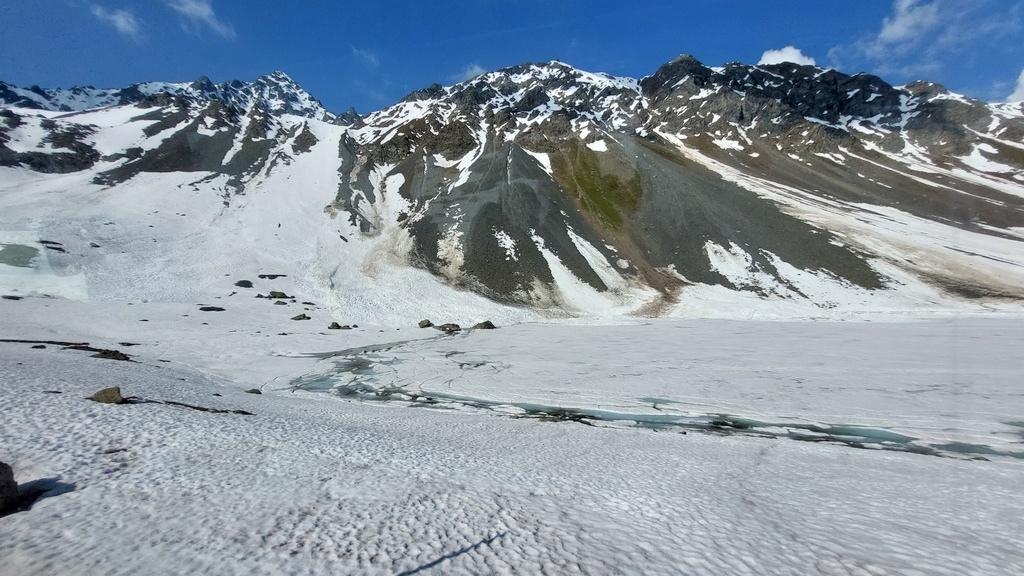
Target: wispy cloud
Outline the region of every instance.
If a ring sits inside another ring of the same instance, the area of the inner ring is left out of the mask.
[[[896,0],[893,7],[893,14],[883,20],[882,28],[874,39],[866,45],[867,49],[879,54],[883,51],[895,47],[902,47],[908,44],[913,43],[935,28],[940,22],[940,2],[934,2],[930,4],[923,4],[918,0]]]
[[[204,27],[208,28],[225,39],[234,39],[236,35],[233,26],[221,20],[216,14],[213,9],[211,0],[164,0],[167,6],[175,11],[184,18],[183,26],[187,30],[195,32]]]
[[[1003,0],[996,2],[1000,6],[993,6],[993,0],[973,0],[969,3],[958,0],[894,0],[889,15],[883,18],[877,30],[849,44],[835,46],[829,52],[829,58],[832,66],[845,69],[855,66],[870,69],[876,73],[909,77],[928,75],[938,73],[951,62],[962,62],[965,56],[980,57],[1006,39],[1020,33],[1023,2],[1015,0],[1009,5]]]
[[[1023,69],[1017,80],[1016,86],[1014,91],[1005,99],[1010,102],[1015,102],[1024,101],[1024,71]]]
[[[488,71],[476,63],[470,63],[463,70],[451,77],[452,81],[457,82],[461,82],[475,77]]]
[[[122,35],[136,41],[140,41],[142,36],[140,23],[133,13],[122,9],[110,10],[98,5],[91,5],[91,11],[94,17],[101,21],[114,27],[115,30]]]
[[[360,93],[368,99],[381,107],[393,104],[396,99],[395,94],[392,93],[394,88],[391,82],[386,78],[377,78],[372,80],[355,79],[350,82],[351,88],[354,92]]]
[[[375,68],[379,66],[379,59],[375,53],[366,49],[360,49],[353,46],[352,49],[352,54],[367,66],[371,68]]]
[[[791,45],[777,50],[768,50],[763,53],[758,64],[761,65],[776,64],[784,62],[790,62],[802,65],[815,65],[815,59],[811,57],[804,55],[801,50]]]

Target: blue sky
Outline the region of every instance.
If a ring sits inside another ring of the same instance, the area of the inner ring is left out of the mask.
[[[249,80],[278,69],[286,72],[334,112],[354,106],[361,114],[390,105],[408,93],[435,83],[450,84],[482,71],[532,61],[561,60],[584,70],[641,78],[681,53],[690,53],[709,66],[736,61],[755,64],[764,57],[811,61],[849,73],[871,72],[896,85],[920,78],[939,82],[953,90],[990,101],[1006,100],[1012,93],[1024,100],[1024,0],[866,0],[861,2],[809,0],[697,0],[629,2],[597,0],[537,0],[367,1],[300,0],[267,2],[245,0],[1,0],[0,5],[0,79],[20,86],[67,87],[78,85],[117,87],[149,80],[189,81],[205,74],[216,82],[234,79]]]

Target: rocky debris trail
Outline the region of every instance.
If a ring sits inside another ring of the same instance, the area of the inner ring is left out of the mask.
[[[250,416],[255,414],[246,410],[234,409],[218,409],[205,407],[179,401],[167,400],[153,400],[144,398],[137,396],[122,396],[120,387],[110,387],[99,390],[88,399],[103,404],[160,404],[180,407],[203,412],[213,413],[246,415]],[[261,393],[258,390],[254,393]]]
[[[5,339],[0,339],[0,343],[21,343],[34,344],[34,348],[49,345],[60,346],[67,350],[77,350],[91,352],[95,352],[91,357],[124,361],[132,361],[131,356],[118,350],[97,348],[91,346],[87,343],[79,343],[45,340]],[[128,346],[135,344],[121,344]]]

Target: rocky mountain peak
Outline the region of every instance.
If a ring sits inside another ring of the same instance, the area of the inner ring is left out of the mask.
[[[207,98],[216,98],[218,94],[218,89],[207,76],[201,76],[189,85],[189,91]]]
[[[97,89],[90,86],[46,90],[35,87],[25,89],[0,82],[0,104],[24,108],[59,111],[81,111],[115,105],[132,104],[151,100],[159,94],[164,93],[172,97],[184,98],[200,104],[218,100],[244,111],[254,106],[261,106],[275,114],[288,114],[331,121],[335,117],[314,98],[285,73],[279,71],[261,77],[252,82],[233,81],[214,84],[206,75],[188,83],[145,82],[118,89]]]

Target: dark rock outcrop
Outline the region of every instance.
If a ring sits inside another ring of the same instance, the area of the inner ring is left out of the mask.
[[[97,391],[91,398],[92,400],[99,403],[114,404],[122,404],[127,402],[122,395],[119,387],[110,387]]]
[[[19,498],[18,485],[14,478],[12,466],[0,461],[0,517],[18,510]]]

